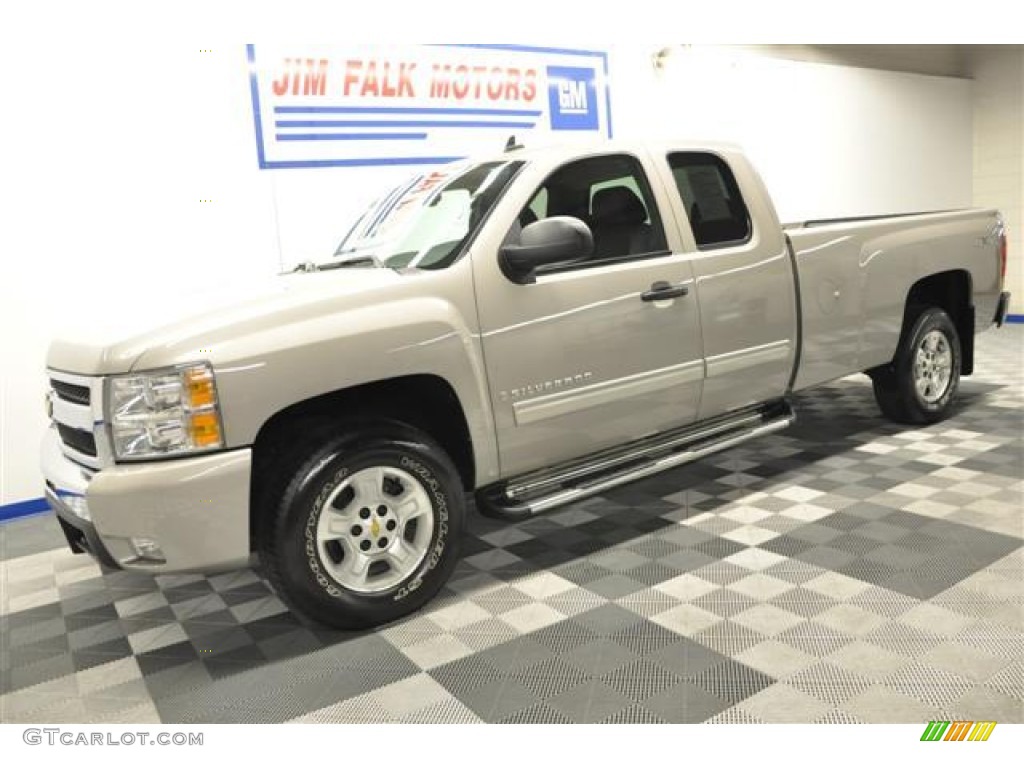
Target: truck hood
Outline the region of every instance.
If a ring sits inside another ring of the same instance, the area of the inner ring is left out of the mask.
[[[74,327],[61,334],[51,343],[47,357],[47,368],[85,375],[103,375],[129,372],[147,351],[180,346],[185,339],[209,339],[209,345],[196,346],[196,359],[216,361],[218,341],[225,339],[225,331],[240,325],[274,322],[274,318],[341,310],[384,292],[409,277],[384,268],[349,268],[310,273],[290,273],[267,278],[235,282],[195,293],[168,292],[152,299],[148,296],[123,303],[113,299],[93,305],[88,316],[76,320]]]

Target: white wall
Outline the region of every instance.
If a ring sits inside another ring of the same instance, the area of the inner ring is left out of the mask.
[[[0,227],[0,327],[4,344],[0,360],[0,505],[41,496],[42,479],[38,469],[38,447],[46,424],[43,407],[45,352],[50,339],[62,330],[79,329],[93,314],[113,312],[144,314],[149,303],[278,269],[274,213],[266,179],[256,170],[244,45],[200,55],[198,46],[161,48],[149,35],[136,45],[124,42],[98,45],[87,35],[79,43],[67,42],[47,55],[32,57],[33,77],[11,77],[4,97],[19,108],[0,123],[0,152],[4,153],[0,189],[4,225]],[[17,71],[19,49],[0,47],[0,63],[5,71]]]
[[[1012,293],[1011,313],[1024,314],[1024,46],[1001,47],[987,46],[976,51],[973,68],[974,82],[973,120],[974,130],[973,201],[975,205],[999,208],[1003,213],[1008,229],[1009,254],[1006,285]]]
[[[618,133],[708,136],[741,143],[762,172],[783,221],[954,208],[970,205],[971,152],[970,81],[964,80],[768,58],[739,49],[712,46],[676,47],[663,61],[661,73],[651,77],[650,51],[628,50],[617,52],[615,73],[628,67],[636,79],[647,81],[644,91],[620,88],[615,92]]]
[[[99,310],[145,314],[148,302],[272,272],[332,249],[367,197],[408,173],[401,169],[257,171],[244,45],[199,54],[198,48],[157,50],[150,38],[134,50],[77,44],[34,64],[36,80],[11,78],[6,96],[33,119],[0,122],[0,146],[5,150],[0,305],[4,352],[0,357],[0,505],[40,495],[42,481],[37,468],[37,446],[43,431],[44,354],[49,338]],[[659,74],[652,66],[653,46],[614,47],[611,52],[612,102],[616,135],[701,135],[743,142],[763,171],[784,220],[955,207],[971,202],[971,95],[968,81],[746,57],[733,52],[675,56]],[[48,78],[62,87],[60,100],[33,85]],[[12,72],[18,53],[0,49],[0,63]]]

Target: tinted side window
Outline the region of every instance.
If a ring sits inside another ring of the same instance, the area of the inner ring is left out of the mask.
[[[684,204],[698,247],[707,248],[744,242],[751,236],[751,220],[732,171],[720,157],[705,153],[673,153],[668,158],[675,182]]]
[[[666,238],[647,178],[638,160],[630,155],[607,155],[588,158],[567,164],[550,176],[536,193],[519,217],[519,224],[524,227],[536,219],[554,216],[571,216],[581,219],[591,228],[595,246],[593,256],[586,262],[573,266],[582,266],[623,258],[667,252]]]

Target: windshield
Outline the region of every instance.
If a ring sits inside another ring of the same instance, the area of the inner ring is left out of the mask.
[[[458,163],[445,166],[413,177],[376,201],[362,214],[336,249],[334,256],[345,261],[396,268],[444,269],[458,259],[471,236],[493,207],[522,162],[495,161],[481,164]]]

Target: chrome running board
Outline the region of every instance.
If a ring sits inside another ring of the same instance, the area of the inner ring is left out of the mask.
[[[782,401],[763,407],[731,414],[697,425],[656,435],[541,471],[525,474],[480,490],[476,495],[477,508],[485,515],[505,519],[520,520],[695,460],[755,438],[785,429],[795,421],[795,414],[787,401]]]

